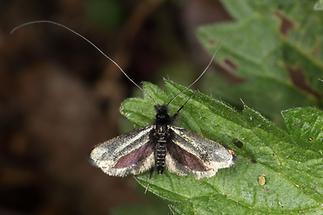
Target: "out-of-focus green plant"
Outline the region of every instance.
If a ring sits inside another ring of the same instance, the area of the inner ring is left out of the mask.
[[[91,0],[86,2],[86,14],[89,21],[94,25],[105,29],[112,30],[120,26],[121,23],[124,15],[124,12],[121,3],[117,0]]]
[[[241,99],[247,104],[269,117],[275,120],[280,118],[280,111],[288,108],[311,105],[312,106],[323,107],[323,84],[319,79],[323,77],[323,12],[314,10],[315,1],[297,1],[287,0],[281,1],[263,0],[259,1],[247,0],[243,1],[225,0],[223,4],[232,17],[233,21],[201,27],[198,32],[198,36],[203,44],[210,52],[214,52],[218,45],[217,41],[221,41],[222,47],[217,56],[219,65],[236,80],[230,83],[222,76],[214,73],[204,80],[204,89],[212,92],[212,94],[234,104],[239,104]]]

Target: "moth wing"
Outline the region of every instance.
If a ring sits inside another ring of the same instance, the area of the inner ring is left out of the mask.
[[[102,171],[109,175],[114,176],[120,176],[122,177],[131,174],[136,175],[148,170],[153,167],[154,163],[153,149],[153,145],[150,141],[150,132],[153,127],[149,126],[147,127],[135,130],[129,133],[123,134],[107,141],[95,147],[92,151],[90,156],[95,166],[96,166],[102,169]]]
[[[198,179],[206,177],[211,177],[215,175],[219,169],[223,168],[227,168],[233,165],[233,157],[232,153],[220,144],[216,142],[206,138],[204,138],[188,130],[179,127],[171,126],[171,130],[173,133],[173,137],[172,142],[175,144],[169,144],[168,150],[168,154],[166,156],[166,163],[168,170],[175,173],[179,175],[187,175],[192,174]]]

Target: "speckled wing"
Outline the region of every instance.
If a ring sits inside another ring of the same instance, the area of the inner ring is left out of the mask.
[[[153,167],[154,163],[153,145],[150,141],[149,137],[150,133],[153,128],[152,125],[144,128],[132,131],[132,132],[121,135],[96,146],[92,151],[90,156],[92,160],[94,165],[102,169],[102,171],[109,175],[114,176],[120,176],[122,177],[131,174],[136,175],[146,171]]]
[[[175,173],[179,175],[192,175],[199,179],[206,177],[211,177],[215,175],[219,169],[223,168],[227,168],[233,165],[233,154],[228,150],[220,144],[216,142],[202,137],[188,130],[178,127],[170,126],[170,128],[173,133],[173,138],[172,143],[174,144],[169,144],[166,156],[166,164],[169,171]]]

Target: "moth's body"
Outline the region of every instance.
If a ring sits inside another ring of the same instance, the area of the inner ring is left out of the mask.
[[[130,174],[135,175],[148,171],[152,173],[155,171],[160,174],[167,170],[181,176],[192,175],[198,179],[215,175],[218,169],[230,167],[233,163],[233,154],[221,145],[211,140],[202,137],[184,128],[176,127],[172,125],[179,111],[173,115],[169,115],[167,105],[155,105],[156,114],[155,119],[153,124],[126,134],[121,135],[105,142],[94,148],[91,153],[91,157],[95,165],[101,168],[106,174],[114,176],[126,176]]]
[[[164,170],[166,161],[165,161],[167,150],[167,144],[170,144],[172,136],[172,132],[169,128],[169,126],[172,122],[173,121],[172,117],[170,117],[168,113],[167,106],[165,105],[156,105],[155,107],[156,111],[156,115],[155,126],[154,124],[153,129],[151,132],[151,136],[152,142],[156,143],[155,144],[154,148],[155,170],[160,174],[162,174]]]

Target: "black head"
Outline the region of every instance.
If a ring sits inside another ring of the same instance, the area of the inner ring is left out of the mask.
[[[155,105],[154,108],[155,106],[156,114],[156,124],[162,125],[165,124],[170,124],[171,122],[171,118],[168,113],[168,107],[165,105]]]

